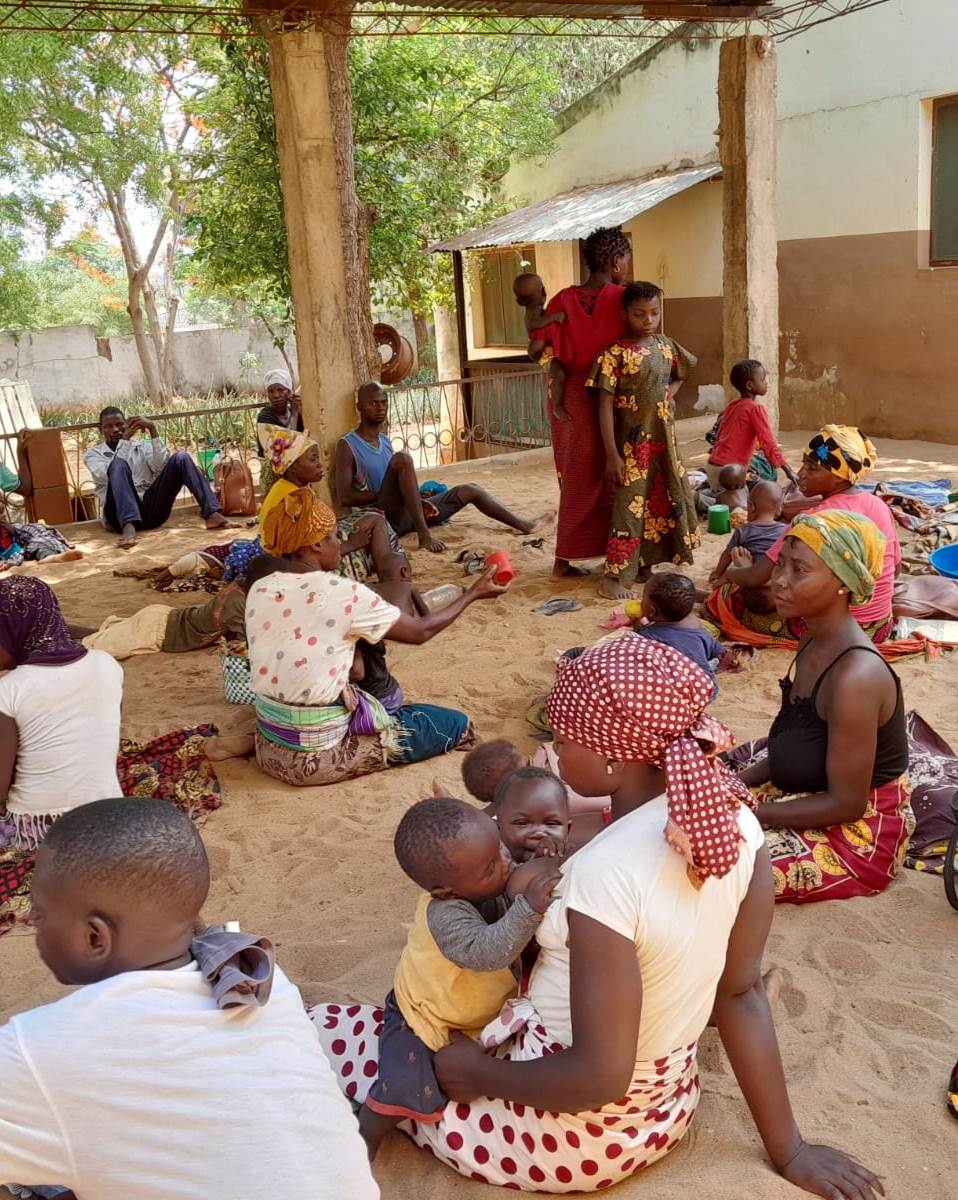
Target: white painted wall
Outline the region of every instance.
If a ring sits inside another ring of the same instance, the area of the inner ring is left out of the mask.
[[[722,221],[722,183],[711,179],[665,201],[622,227],[632,235],[634,278],[648,280],[657,284],[669,295],[686,298],[708,297],[721,294],[723,269],[721,237]]]
[[[929,204],[930,98],[958,92],[958,0],[889,0],[884,4],[825,24],[779,45],[778,198],[780,240],[927,229]],[[685,43],[670,43],[644,66],[631,65],[568,112],[566,119],[577,118],[559,137],[557,151],[546,160],[517,162],[504,179],[504,191],[516,207],[576,188],[647,174],[688,161],[701,162],[716,155],[718,42],[699,42],[692,51]],[[668,290],[679,295],[715,295],[715,254],[690,252],[691,265],[677,291],[675,280]],[[671,236],[650,213],[640,219],[648,236],[663,234],[665,255],[671,259]],[[659,214],[681,208],[681,196],[653,210]],[[708,218],[717,235],[721,228],[720,204]]]
[[[99,354],[94,328],[86,324],[19,333],[0,332],[0,375],[29,382],[34,399],[39,405],[93,406],[146,392],[139,361],[132,337],[107,338],[112,359]],[[173,362],[175,386],[179,392],[188,394],[242,387],[260,389],[264,371],[286,365],[261,326],[230,328],[208,327],[177,331],[173,336]],[[240,358],[247,353],[258,354],[262,365],[256,376],[244,381],[240,374]],[[295,366],[295,348],[291,348],[290,357]]]

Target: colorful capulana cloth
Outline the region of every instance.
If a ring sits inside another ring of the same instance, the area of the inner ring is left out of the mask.
[[[257,427],[257,434],[260,444],[275,475],[281,476],[312,446],[317,443],[304,432],[272,424],[260,423]]]
[[[228,553],[224,561],[224,569],[223,578],[224,582],[230,582],[237,579],[243,579],[247,568],[254,558],[258,557],[264,553],[259,535],[254,539],[236,539],[230,544]]]
[[[176,730],[145,744],[123,738],[117,761],[117,774],[124,796],[147,796],[169,800],[198,822],[221,805],[220,785],[214,768],[203,749],[204,740],[216,732],[214,726],[205,726]],[[30,904],[29,897],[37,846],[53,821],[38,822],[24,839],[25,821],[8,816],[0,817],[0,936],[26,917]]]
[[[281,479],[272,489],[263,505],[260,516],[261,526],[260,540],[265,553],[280,556],[292,554],[304,547],[314,545],[323,540],[336,529],[336,517],[330,508],[317,499],[310,487],[297,487]]]
[[[40,561],[50,556],[62,554],[72,548],[57,530],[49,526],[38,524],[9,524],[1,523],[0,528],[0,570],[19,565],[26,561]]]
[[[850,604],[857,606],[865,604],[871,599],[884,564],[885,537],[871,520],[859,513],[833,508],[811,513],[801,514],[793,519],[788,533],[809,547],[850,591]]]
[[[805,453],[806,458],[813,459],[839,478],[854,483],[874,469],[877,464],[877,452],[872,442],[855,427],[829,424],[812,438]]]
[[[71,638],[52,589],[40,579],[23,575],[0,580],[0,645],[12,657],[14,667],[25,665],[54,665],[72,663],[88,652],[82,645]]]
[[[706,673],[673,648],[641,638],[623,638],[599,644],[567,664],[558,676],[546,706],[553,731],[613,762],[646,762],[664,771],[669,817],[664,835],[671,846],[687,860],[690,880],[698,887],[709,876],[723,877],[739,858],[738,804],[752,803],[749,790],[714,757],[734,745],[734,736],[726,726],[703,712],[712,699],[713,682]]]

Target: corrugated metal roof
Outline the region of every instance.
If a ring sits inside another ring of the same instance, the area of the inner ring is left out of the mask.
[[[463,250],[474,248],[583,239],[596,228],[622,224],[674,195],[721,173],[720,163],[712,163],[620,182],[566,192],[503,216],[482,227],[430,246],[430,252]]]

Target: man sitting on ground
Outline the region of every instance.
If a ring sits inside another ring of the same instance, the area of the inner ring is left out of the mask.
[[[177,494],[185,486],[196,499],[208,529],[233,528],[225,517],[207,479],[186,451],[171,452],[159,436],[156,424],[143,416],[126,419],[120,408],[108,407],[100,412],[99,423],[103,442],[87,450],[84,461],[95,483],[102,521],[107,528],[121,534],[120,547],[126,549],[135,545],[137,531],[159,528],[169,519]],[[132,441],[136,433],[146,433],[147,440]]]
[[[446,549],[445,544],[430,533],[429,526],[445,522],[467,505],[472,504],[485,515],[523,534],[528,534],[547,524],[555,514],[547,513],[530,519],[513,513],[486,491],[474,484],[457,485],[427,500],[421,495],[412,458],[405,452],[395,452],[385,431],[388,421],[388,395],[380,383],[368,382],[359,389],[357,400],[360,424],[338,441],[335,452],[333,486],[336,503],[345,508],[374,506],[384,512],[387,520],[399,537],[416,532],[420,547],[437,553]]]
[[[256,938],[205,927],[199,916],[211,883],[206,852],[190,818],[165,800],[129,797],[88,803],[58,818],[39,849],[31,891],[37,950],[59,982],[77,988],[57,1002],[16,1015],[0,1031],[0,1182],[101,1200],[203,1200],[268,1195],[326,1200],[377,1200],[379,1194],[349,1105],[339,1090],[298,991],[272,961],[272,947]]]

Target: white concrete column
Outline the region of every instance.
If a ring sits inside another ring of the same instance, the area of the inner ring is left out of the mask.
[[[773,43],[766,37],[748,36],[727,40],[721,45],[718,90],[720,122],[719,149],[723,172],[723,352],[726,386],[730,367],[741,358],[760,359],[768,370],[769,388],[765,402],[774,428],[779,425],[779,322],[776,197],[776,106],[777,64]]]

